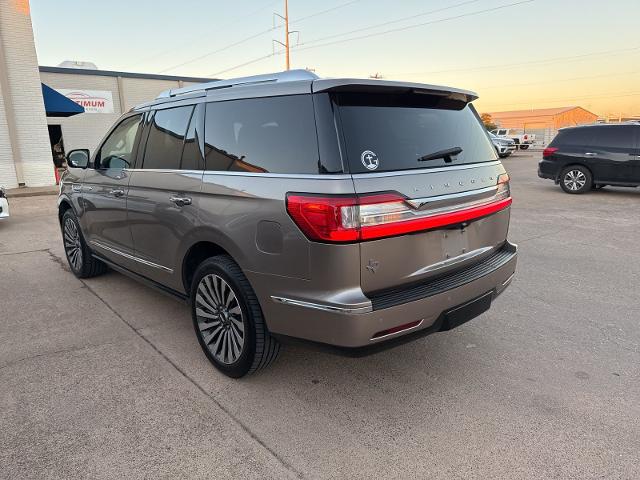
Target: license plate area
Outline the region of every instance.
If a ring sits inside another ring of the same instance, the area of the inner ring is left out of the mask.
[[[445,312],[441,330],[444,331],[453,329],[473,319],[486,311],[490,308],[493,296],[493,292],[491,291],[483,295],[464,304]]]
[[[441,246],[442,260],[446,260],[452,258],[465,254],[469,251],[469,243],[467,229],[459,227],[458,228],[442,230],[441,233]]]

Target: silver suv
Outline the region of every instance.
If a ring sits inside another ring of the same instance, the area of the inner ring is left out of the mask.
[[[421,84],[357,79],[321,79],[304,70],[213,82],[164,92],[156,100],[132,109],[117,122],[91,157],[88,150],[71,150],[58,203],[64,246],[71,270],[80,279],[98,275],[110,267],[189,302],[197,338],[209,360],[223,373],[239,378],[273,362],[284,340],[299,339],[348,353],[361,354],[455,327],[487,310],[512,279],[516,265],[516,247],[507,241],[511,201],[509,179],[471,103],[477,97],[470,91]]]

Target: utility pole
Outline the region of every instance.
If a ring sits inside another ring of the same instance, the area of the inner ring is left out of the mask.
[[[286,70],[290,70],[290,35],[293,33],[297,33],[299,36],[299,31],[289,31],[289,19],[288,4],[288,0],[284,0],[284,16],[274,12],[274,15],[280,18],[284,21],[285,35],[285,41],[284,43],[274,39],[273,42],[283,46],[285,50],[286,64]]]

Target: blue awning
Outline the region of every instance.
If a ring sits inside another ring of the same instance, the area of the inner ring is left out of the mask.
[[[69,117],[77,114],[84,113],[85,109],[84,108],[55,90],[43,83],[41,84],[46,113],[47,117]]]

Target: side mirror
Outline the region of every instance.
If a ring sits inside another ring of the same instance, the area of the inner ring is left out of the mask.
[[[80,168],[85,169],[89,164],[90,158],[90,154],[88,149],[75,149],[68,152],[66,158],[68,166],[75,168]]]

